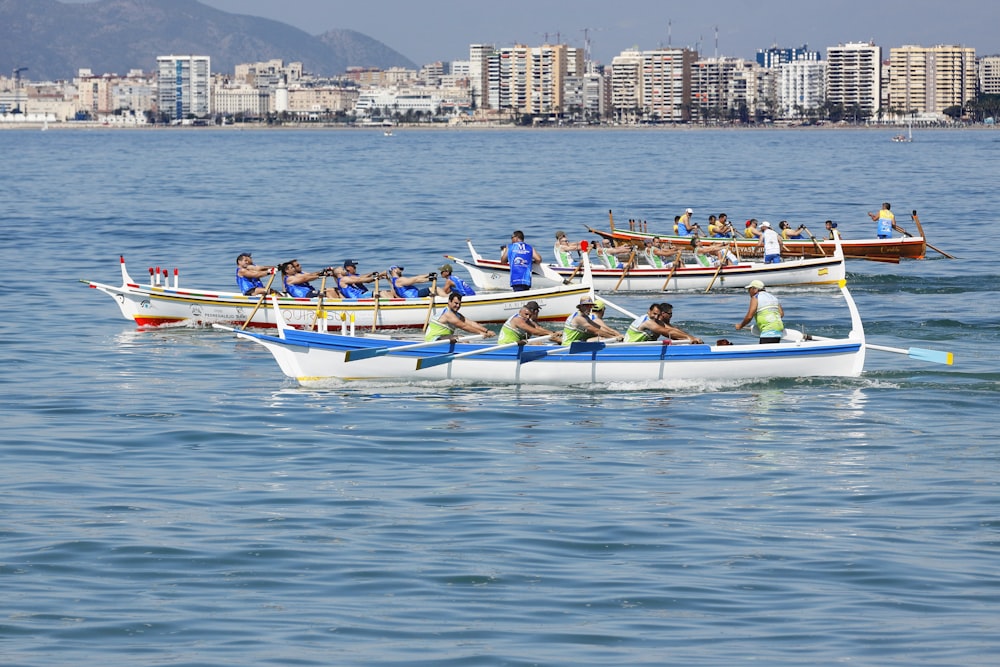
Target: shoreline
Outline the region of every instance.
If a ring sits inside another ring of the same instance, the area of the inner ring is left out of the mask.
[[[30,130],[35,131],[56,130],[60,131],[101,130],[148,131],[365,131],[383,132],[387,130],[430,131],[509,130],[526,131],[609,131],[670,132],[715,131],[831,131],[857,130],[885,132],[906,129],[906,124],[858,125],[828,124],[818,125],[797,125],[775,124],[746,126],[738,125],[717,125],[713,126],[686,124],[640,125],[547,125],[521,126],[509,124],[485,123],[476,122],[452,124],[397,124],[392,126],[309,123],[285,123],[277,125],[247,123],[223,125],[194,126],[188,125],[135,125],[107,124],[91,121],[41,122],[0,123],[0,131]],[[979,123],[966,125],[930,125],[917,128],[921,131],[937,130],[956,131],[994,131],[998,126]]]

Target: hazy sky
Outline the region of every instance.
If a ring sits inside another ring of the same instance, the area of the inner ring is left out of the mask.
[[[466,59],[470,43],[539,45],[546,41],[584,47],[584,28],[589,30],[593,58],[606,64],[625,48],[651,49],[666,45],[696,47],[703,56],[721,55],[753,59],[757,49],[776,44],[784,48],[806,45],[825,56],[825,47],[841,43],[873,40],[887,51],[890,46],[951,44],[975,47],[977,56],[1000,54],[1000,5],[991,0],[836,0],[828,3],[811,0],[686,0],[682,2],[658,0],[200,0],[205,4],[225,11],[279,20],[316,35],[334,28],[355,30],[384,43],[420,65],[431,62]]]
[[[495,2],[474,0],[200,0],[221,10],[281,20],[315,35],[334,28],[357,30],[386,44],[418,64],[467,58],[469,43],[539,45],[548,39],[584,47],[584,28],[589,29],[593,58],[606,64],[625,48],[653,49],[662,45],[697,47],[704,56],[722,55],[753,59],[757,49],[776,44],[782,47],[808,46],[825,54],[825,47],[841,43],[873,40],[880,46],[955,44],[974,47],[978,55],[1000,54],[1000,9],[990,0],[839,0],[831,3],[802,0],[729,0],[670,2],[666,0],[499,0]],[[718,49],[716,53],[716,25],[718,29]]]

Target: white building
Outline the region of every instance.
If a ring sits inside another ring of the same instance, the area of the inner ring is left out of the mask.
[[[826,61],[798,60],[783,63],[777,67],[778,77],[778,94],[779,116],[783,118],[800,118],[806,116],[809,110],[819,110],[826,102]]]
[[[978,62],[978,81],[979,91],[984,94],[990,94],[995,95],[1000,94],[1000,55],[982,56]]]
[[[848,115],[855,109],[859,112],[859,120],[877,115],[881,100],[881,48],[871,43],[849,43],[827,48],[827,101],[833,104],[841,104]]]
[[[205,118],[211,115],[211,79],[210,56],[187,56],[169,55],[157,57],[158,88],[157,93],[157,106],[159,111],[171,120],[176,121],[192,118]]]

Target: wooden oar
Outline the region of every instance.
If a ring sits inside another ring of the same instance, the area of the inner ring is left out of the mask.
[[[443,364],[449,363],[455,359],[467,357],[494,351],[502,350],[545,340],[549,339],[550,335],[544,335],[517,342],[499,345],[495,345],[485,346],[475,350],[459,353],[451,353],[429,357],[422,358],[417,361],[416,370],[420,370]]]
[[[807,227],[802,227],[809,236],[817,249],[821,253],[823,257],[827,256],[825,251],[821,245],[815,237]]]
[[[956,259],[956,257],[934,246],[928,242],[924,234],[917,215],[917,210],[912,210],[911,217],[916,225],[921,236],[924,240],[926,246],[934,250],[947,258]],[[912,236],[902,228],[894,225],[897,230],[903,233],[907,236]]]
[[[378,319],[380,303],[380,295],[378,274],[376,272],[373,291],[374,304],[373,319],[371,329],[372,333],[376,330]]]
[[[719,265],[717,269],[705,291],[706,294],[711,290],[716,280],[720,274],[725,264],[726,258],[726,254],[728,250],[730,244],[728,244],[724,248],[722,256],[718,257]]]
[[[436,285],[436,276],[431,282],[431,290],[429,296],[429,305],[424,324],[423,329],[425,332],[429,325],[430,319],[435,305]]]
[[[669,283],[673,277],[681,261],[681,251],[677,251],[677,253],[671,269],[660,291],[666,291],[669,285]]]
[[[276,266],[269,279],[264,291],[261,295],[257,303],[254,307],[250,315],[241,327],[240,330],[245,330],[253,318],[267,296],[270,292],[270,288],[273,283],[274,278],[278,270]]]
[[[350,350],[345,353],[345,362],[350,362],[405,351],[418,349],[448,343],[448,339],[429,341],[394,347],[385,347],[356,350]],[[482,334],[477,334],[459,338],[454,342],[468,342],[483,338]]]
[[[627,263],[622,269],[622,273],[612,292],[616,292],[627,275],[632,265],[635,260],[636,252],[635,246],[634,245]]]
[[[906,355],[917,360],[948,365],[954,365],[954,356],[952,352],[914,347],[904,349],[873,344],[865,342],[865,348],[873,350],[889,352]],[[785,336],[794,341],[804,340],[805,336],[795,329],[785,328]],[[809,334],[809,339],[823,341],[837,339]]]

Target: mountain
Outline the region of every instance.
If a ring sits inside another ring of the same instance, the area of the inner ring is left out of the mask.
[[[79,68],[89,68],[96,74],[112,73],[125,74],[129,69],[155,70],[157,56],[177,54],[209,55],[213,72],[233,72],[236,64],[276,59],[287,62],[302,61],[305,71],[320,75],[337,75],[350,66],[387,68],[394,66],[415,68],[416,64],[379,41],[352,30],[333,30],[315,36],[278,21],[224,12],[207,6],[195,0],[102,0],[84,3],[64,3],[57,0],[0,0],[0,72],[9,76],[14,68],[28,67],[22,76],[35,81],[74,78]]]

